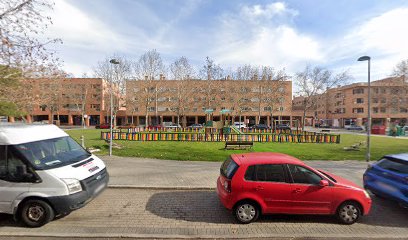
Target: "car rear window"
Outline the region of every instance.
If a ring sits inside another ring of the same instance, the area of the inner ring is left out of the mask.
[[[239,167],[240,166],[236,163],[230,158],[229,158],[225,160],[220,169],[220,174],[229,179],[233,179],[232,178]]]
[[[391,158],[382,158],[384,159],[380,160],[378,164],[376,165],[384,169],[398,173],[407,174],[408,174],[408,163],[407,161]]]

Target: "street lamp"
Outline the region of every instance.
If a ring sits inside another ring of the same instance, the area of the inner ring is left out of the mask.
[[[366,158],[367,164],[370,160],[370,142],[371,124],[371,111],[370,107],[371,103],[370,82],[370,62],[371,58],[368,56],[363,56],[359,58],[358,57],[358,61],[368,61],[368,103],[367,128],[367,145]]]
[[[113,155],[112,154],[113,133],[113,89],[112,82],[113,84],[112,74],[110,74],[110,110],[110,133],[109,150],[109,156]],[[114,65],[120,64],[118,63],[120,62],[115,59],[111,59],[109,62]]]

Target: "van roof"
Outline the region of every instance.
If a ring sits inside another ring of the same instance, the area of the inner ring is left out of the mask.
[[[43,140],[55,138],[69,136],[65,132],[56,126],[47,124],[42,125],[30,124],[5,123],[4,123],[0,124],[0,145],[12,145]]]

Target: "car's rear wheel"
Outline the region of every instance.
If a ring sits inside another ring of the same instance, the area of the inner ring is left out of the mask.
[[[347,201],[340,205],[340,206],[337,211],[337,216],[340,222],[344,224],[352,224],[358,221],[361,215],[361,208],[359,204],[355,202],[349,201]]]
[[[251,222],[256,221],[259,216],[260,212],[259,207],[254,203],[249,201],[245,201],[237,204],[234,209],[234,215],[238,222],[245,224],[247,224]]]

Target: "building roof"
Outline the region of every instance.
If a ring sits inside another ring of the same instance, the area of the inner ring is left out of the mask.
[[[56,138],[68,136],[65,132],[56,126],[52,125],[44,124],[45,125],[34,124],[2,123],[0,126],[0,145],[12,145],[38,141],[43,140]]]

